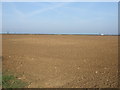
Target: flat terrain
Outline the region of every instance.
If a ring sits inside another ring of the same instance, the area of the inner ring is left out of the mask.
[[[3,35],[2,47],[3,51],[3,71],[8,70],[20,75],[22,76],[18,78],[29,82],[29,88],[81,88],[113,88],[117,87],[118,83],[118,79],[117,75],[118,71],[118,37],[116,36],[94,36],[74,35]]]

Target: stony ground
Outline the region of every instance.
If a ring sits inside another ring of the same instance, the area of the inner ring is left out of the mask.
[[[19,74],[18,78],[27,81],[29,84],[28,88],[60,88],[58,87],[65,88],[113,88],[117,87],[118,83],[118,76],[117,78],[118,70],[118,37],[116,36],[91,36],[69,35],[3,35],[3,39],[2,43],[3,47],[3,71],[8,70],[17,74],[18,75]]]

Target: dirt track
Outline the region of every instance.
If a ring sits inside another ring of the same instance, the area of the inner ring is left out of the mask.
[[[70,35],[3,35],[3,44],[2,42],[3,48],[3,71],[7,69],[21,75],[20,79],[30,82],[29,88],[57,88],[61,87],[65,88],[67,87],[72,88],[113,88],[117,87],[118,81],[117,75],[118,67],[118,47],[117,49],[118,41],[118,37],[116,36],[90,36]]]

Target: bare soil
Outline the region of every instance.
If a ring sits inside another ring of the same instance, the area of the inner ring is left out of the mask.
[[[94,36],[74,35],[3,35],[2,38],[3,69],[3,71],[8,70],[21,75],[20,79],[27,81],[29,84],[28,88],[114,88],[118,87],[118,36]]]

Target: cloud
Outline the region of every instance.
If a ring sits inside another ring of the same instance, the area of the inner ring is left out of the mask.
[[[45,8],[34,11],[29,14],[31,16],[41,13],[46,12],[46,11],[55,9],[61,7],[65,5],[65,3],[61,3],[59,4],[58,4]]]
[[[14,6],[14,11],[19,17],[24,18],[31,17],[38,14],[46,12],[50,10],[51,10],[62,7],[67,4],[65,3],[55,3],[51,5],[43,8],[39,8],[38,10],[35,10],[29,13],[26,13],[19,10],[17,8],[14,4],[13,8]],[[58,10],[57,13],[59,13]]]

